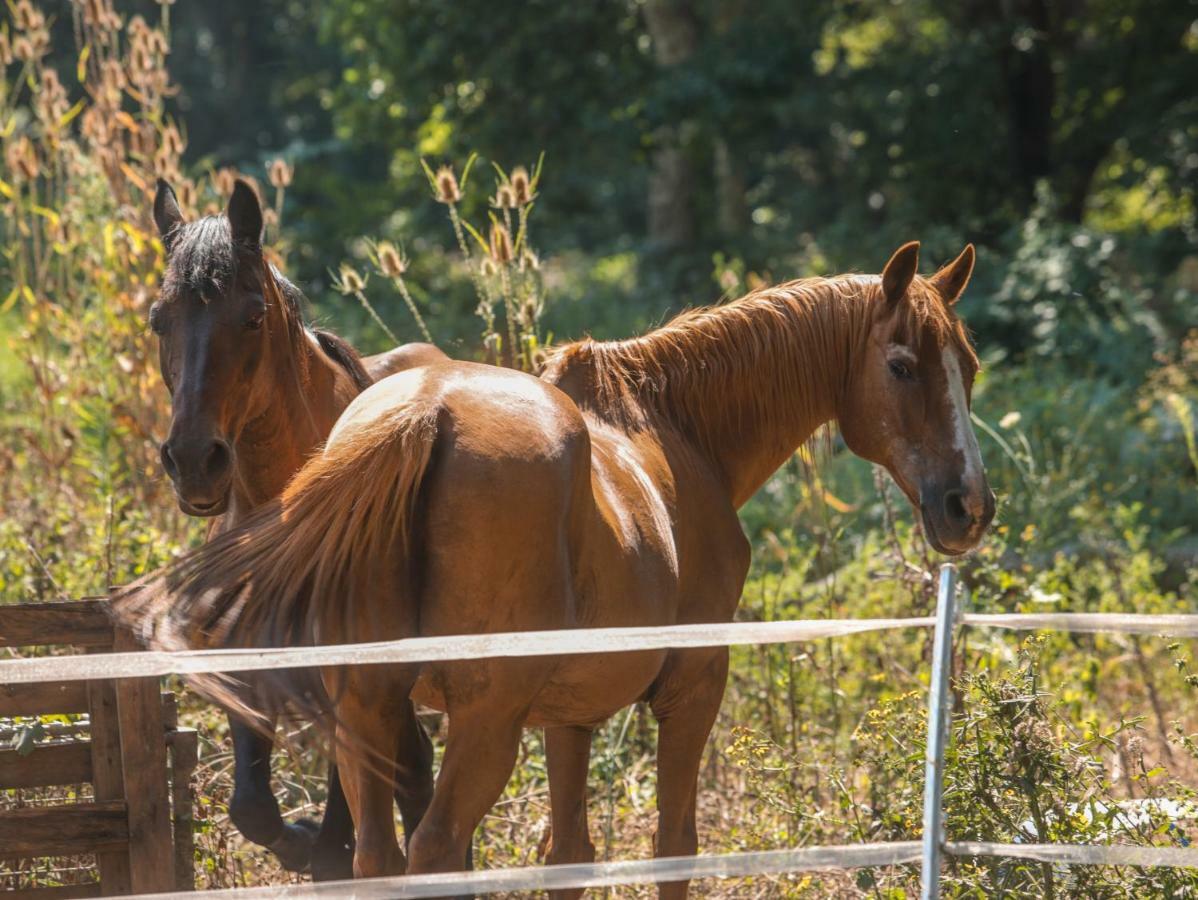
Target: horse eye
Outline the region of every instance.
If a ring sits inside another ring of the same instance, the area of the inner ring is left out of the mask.
[[[244,323],[247,330],[258,330],[262,327],[264,319],[263,313],[259,312],[254,314]]]
[[[888,364],[890,372],[894,378],[903,381],[910,381],[914,378],[913,374],[907,364],[900,360],[890,360]]]

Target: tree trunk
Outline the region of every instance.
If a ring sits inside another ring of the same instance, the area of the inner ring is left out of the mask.
[[[721,235],[726,238],[735,238],[741,236],[748,223],[745,181],[743,171],[724,137],[715,138],[713,150],[717,198],[717,221]]]
[[[1014,167],[1026,205],[1033,201],[1036,182],[1053,174],[1053,131],[1052,112],[1056,87],[1051,55],[1050,40],[1051,21],[1045,0],[1016,0],[1010,5],[1011,13],[1005,17],[1005,40],[999,54],[1007,93]],[[1012,41],[1012,33],[1017,27],[1031,29],[1035,34],[1030,48],[1021,48]]]
[[[695,238],[693,193],[695,181],[692,164],[685,145],[686,122],[666,122],[653,133],[653,149],[648,195],[648,226],[650,242],[656,249],[671,250],[690,246]],[[695,52],[698,41],[698,27],[689,0],[646,0],[644,8],[646,24],[653,44],[655,59],[664,76],[668,78],[669,70],[687,61]]]

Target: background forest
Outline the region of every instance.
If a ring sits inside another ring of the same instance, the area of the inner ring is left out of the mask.
[[[163,263],[148,209],[155,176],[170,177],[189,216],[223,208],[235,170],[255,178],[269,206],[267,243],[310,299],[309,316],[373,353],[423,332],[457,358],[493,358],[515,332],[527,365],[546,342],[635,335],[685,307],[738,296],[760,283],[845,271],[877,272],[900,242],[921,239],[925,272],[974,241],[980,261],[961,305],[985,367],[974,394],[975,427],[1001,507],[991,538],[961,564],[975,610],[1194,612],[1198,557],[1198,8],[1197,0],[605,0],[593,3],[378,0],[12,1],[0,29],[0,135],[6,164],[0,186],[0,603],[82,596],[128,580],[202,539],[202,525],[177,513],[157,459],[169,412],[146,319]],[[959,647],[948,831],[955,839],[1188,844],[1198,829],[1198,679],[1191,642],[1078,635],[969,633]],[[917,632],[739,651],[701,778],[700,845],[706,852],[918,837],[928,636]],[[742,512],[755,560],[740,612],[744,619],[924,614],[935,600],[928,575],[937,565],[897,491],[833,441],[825,460],[795,459]],[[654,813],[652,718],[633,707],[598,735],[592,766],[592,830],[602,858],[648,856]],[[1194,896],[1198,877],[1181,871],[1075,868],[957,860],[946,877],[959,896]],[[289,877],[228,826],[229,757],[222,716],[192,699],[186,716],[202,730],[200,877],[205,886],[279,882]],[[545,853],[548,804],[539,734],[530,732],[517,774],[483,829],[476,858],[485,866],[532,863]],[[695,885],[700,896],[909,897],[917,876],[903,868]],[[323,801],[322,765],[300,753],[280,768],[281,805],[299,815]],[[4,870],[0,885],[86,878],[86,872]],[[463,196],[449,208],[422,166],[455,170]],[[536,175],[530,204],[503,199],[517,165]],[[525,240],[507,259],[488,232],[491,220]],[[508,268],[524,287],[517,304],[486,280]],[[0,804],[33,802],[18,791],[1,792]]]

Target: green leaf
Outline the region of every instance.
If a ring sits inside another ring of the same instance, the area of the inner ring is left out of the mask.
[[[466,187],[471,170],[478,157],[478,152],[472,152],[468,158],[463,170],[462,176],[459,183],[459,187],[460,191],[464,192]]]
[[[488,243],[478,231],[468,222],[463,219],[461,223],[463,227],[478,243],[484,255],[489,254],[490,250]]]

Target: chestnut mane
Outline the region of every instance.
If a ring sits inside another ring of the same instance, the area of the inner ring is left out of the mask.
[[[730,417],[777,408],[784,397],[799,411],[809,411],[843,386],[814,383],[800,376],[805,366],[830,373],[846,371],[842,361],[868,329],[875,306],[882,301],[881,279],[875,275],[845,275],[829,278],[807,278],[759,289],[729,303],[685,311],[663,326],[635,339],[602,342],[586,339],[562,346],[549,358],[544,377],[554,383],[580,387],[578,402],[595,414],[625,427],[638,428],[663,419],[688,432],[708,432],[712,426],[728,425]],[[924,278],[915,277],[904,304],[911,332],[919,338],[929,336],[941,346],[950,341],[972,357],[973,352],[961,322]],[[763,372],[773,373],[773,379],[762,379]]]

